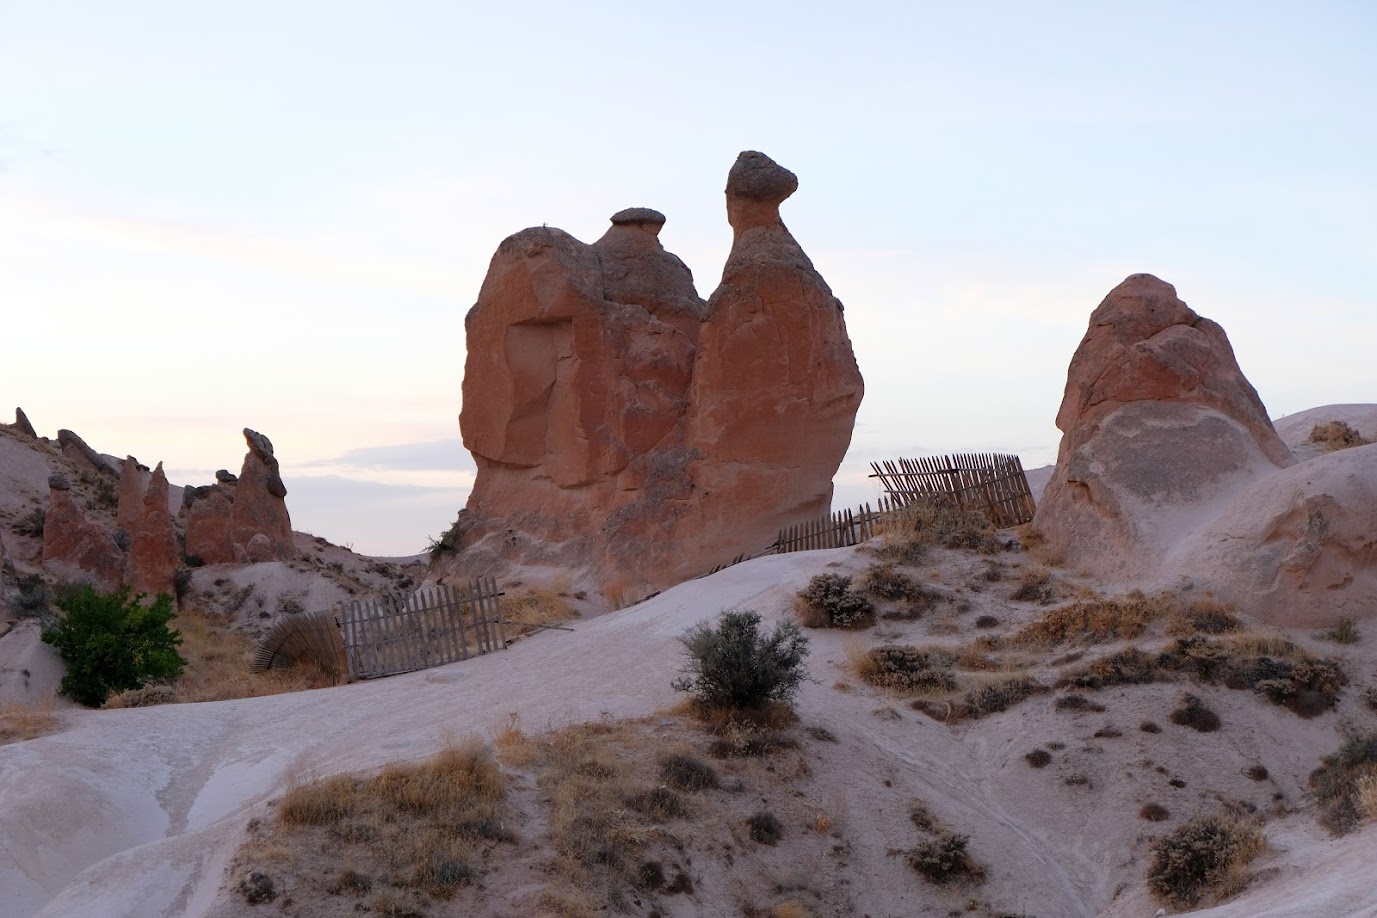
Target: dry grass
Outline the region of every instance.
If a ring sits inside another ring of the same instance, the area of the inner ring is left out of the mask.
[[[308,850],[323,840],[336,863],[348,865],[332,879],[312,877],[313,883],[328,881],[326,893],[362,895],[375,887],[391,887],[379,893],[371,907],[382,913],[413,907],[419,893],[442,899],[479,880],[484,849],[513,837],[507,826],[506,781],[489,750],[477,741],[448,744],[432,757],[416,764],[389,764],[373,777],[342,775],[304,781],[291,787],[278,802],[276,823],[240,854],[239,861],[253,868],[279,872],[287,865],[273,859],[272,850]]]
[[[1016,601],[1036,602],[1043,605],[1049,605],[1057,599],[1057,591],[1052,579],[1051,571],[1041,565],[1024,570],[1009,598]]]
[[[1091,644],[1135,638],[1143,634],[1149,624],[1169,614],[1175,608],[1175,599],[1169,594],[1148,595],[1135,591],[1122,597],[1111,599],[1098,598],[1078,601],[1049,611],[1040,619],[1026,626],[1007,639],[1013,644],[1045,647],[1072,642]]]
[[[52,700],[36,705],[24,705],[17,702],[9,702],[0,707],[0,745],[30,740],[53,732],[59,727],[59,720],[53,709]]]
[[[1170,636],[1181,637],[1203,634],[1215,635],[1242,631],[1244,626],[1235,614],[1237,610],[1235,605],[1202,598],[1193,602],[1188,606],[1173,613],[1166,627],[1166,634]]]
[[[225,619],[194,610],[183,610],[170,623],[182,635],[181,654],[188,662],[183,674],[171,683],[158,683],[112,695],[104,704],[104,708],[125,708],[167,703],[191,703],[263,696],[321,688],[336,684],[335,678],[323,672],[314,663],[304,662],[288,668],[256,673],[250,671],[257,643],[248,634],[230,627]]]
[[[554,625],[578,618],[579,614],[569,600],[567,590],[539,588],[530,588],[511,592],[502,598],[503,615],[509,634],[518,637],[542,630],[542,626]]]
[[[494,735],[494,745],[501,763],[518,768],[527,766],[535,759],[538,749],[537,745],[521,728],[519,715],[514,713],[509,715],[508,723]]]
[[[952,549],[972,550],[986,554],[995,554],[1004,548],[995,535],[994,527],[983,513],[963,511],[941,501],[920,501],[897,512],[883,516],[877,528],[886,538],[870,549],[883,561],[904,565],[914,564],[922,560],[930,547],[940,546]]]
[[[869,649],[857,662],[856,672],[862,680],[879,687],[909,693],[949,691],[957,686],[954,670],[956,659],[949,650],[938,647],[922,648],[910,645],[884,645]]]
[[[1333,421],[1319,424],[1313,427],[1307,441],[1322,446],[1325,451],[1330,452],[1369,444],[1374,442],[1365,438],[1352,426],[1343,421]]]

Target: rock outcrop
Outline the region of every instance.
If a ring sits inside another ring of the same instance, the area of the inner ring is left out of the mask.
[[[733,532],[732,544],[755,549],[769,545],[783,524],[829,513],[833,476],[848,448],[864,385],[846,331],[842,306],[780,218],[779,205],[797,189],[797,177],[761,153],[744,152],[730,171],[726,191],[728,217],[735,237],[720,285],[710,298],[699,342],[688,437],[703,458],[692,469],[704,531],[717,538]]]
[[[58,434],[58,442],[62,453],[78,467],[99,476],[117,477],[119,473],[117,469],[99,453],[92,448],[76,433],[67,429],[59,429]]]
[[[128,456],[123,462],[117,487],[116,527],[127,532],[133,532],[144,512],[144,495],[149,483],[149,475],[146,468],[140,466],[134,456]]]
[[[1056,468],[1039,505],[1033,525],[1045,535],[1052,553],[1102,576],[1130,578],[1151,576],[1181,539],[1218,514],[1235,496],[1261,478],[1293,464],[1294,458],[1272,427],[1260,398],[1240,370],[1223,328],[1191,311],[1170,285],[1148,274],[1135,274],[1113,289],[1091,316],[1088,331],[1073,356],[1057,425],[1063,432]]]
[[[1248,614],[1284,627],[1331,627],[1341,616],[1359,620],[1377,615],[1377,469],[1377,443],[1326,454],[1261,479],[1237,495],[1219,515],[1182,542],[1167,561],[1167,570],[1200,588],[1237,602]]]
[[[665,217],[645,207],[619,211],[604,236],[590,246],[553,227],[527,229],[501,242],[466,324],[467,347],[460,428],[477,466],[476,486],[458,523],[461,569],[478,572],[550,566],[616,598],[643,595],[708,569],[735,554],[765,548],[782,525],[827,512],[833,475],[848,444],[863,388],[837,300],[779,219],[778,205],[798,185],[794,176],[760,153],[745,153],[728,178],[728,212],[736,237],[722,286],[706,306],[695,291],[691,271],[657,239]]]
[[[174,581],[180,558],[173,520],[168,508],[168,483],[161,462],[153,472],[141,500],[139,513],[125,529],[132,536],[125,561],[124,584],[135,592],[155,596],[160,593],[174,594]]]
[[[122,583],[124,564],[123,554],[108,529],[100,524],[87,519],[70,495],[70,482],[61,474],[54,474],[49,481],[49,496],[44,525],[42,559],[44,568],[60,577],[81,581],[88,581],[105,590],[117,589]]]
[[[38,439],[38,435],[21,406],[15,408],[16,419],[13,427],[20,432],[33,439]]]
[[[287,492],[271,442],[266,436],[245,427],[244,435],[249,448],[238,479],[218,480],[217,484],[185,491],[183,509],[186,514],[186,551],[189,556],[197,556],[205,563],[242,563],[250,560],[249,546],[256,536],[264,537],[255,544],[256,560],[288,560],[294,556],[290,517],[285,502]]]

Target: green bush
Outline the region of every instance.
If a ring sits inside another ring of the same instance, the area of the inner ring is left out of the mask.
[[[808,641],[797,624],[791,621],[780,622],[769,635],[760,633],[760,616],[752,610],[727,610],[720,615],[715,626],[706,622],[693,628],[680,637],[686,657],[680,676],[672,684],[676,691],[690,692],[699,703],[715,707],[746,709],[762,707],[771,701],[790,703],[806,677],[804,660],[808,653]]]
[[[180,676],[187,662],[176,651],[181,642],[180,634],[168,627],[173,614],[173,597],[160,593],[151,607],[140,604],[142,596],[131,598],[129,588],[103,595],[88,585],[64,591],[57,600],[57,605],[65,614],[57,626],[44,632],[41,640],[56,647],[68,667],[59,690],[81,704],[97,708],[113,693],[142,687],[149,680]]]

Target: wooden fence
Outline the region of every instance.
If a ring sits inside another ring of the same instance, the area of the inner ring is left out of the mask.
[[[275,622],[260,639],[251,668],[255,673],[274,668],[286,668],[298,662],[311,661],[327,674],[339,679],[348,674],[348,668],[341,634],[333,611],[327,610],[292,615]]]
[[[874,472],[870,477],[877,478],[893,500],[902,506],[921,500],[944,500],[952,502],[958,509],[983,512],[998,529],[1030,522],[1036,508],[1019,456],[1012,455],[986,454],[957,454],[955,455],[870,463]]]
[[[901,509],[900,505],[888,497],[881,497],[875,510],[867,503],[854,510],[848,509],[835,512],[830,515],[782,529],[769,553],[782,553],[854,546],[874,538],[877,533],[877,524],[884,515]]]
[[[394,596],[379,600],[346,602],[339,610],[339,626],[351,678],[369,678],[414,671],[506,648],[505,628],[496,581],[486,577],[458,587],[443,585],[404,597]]]
[[[457,586],[443,585],[407,596],[389,596],[376,600],[347,602],[334,609],[289,616],[273,624],[260,639],[252,666],[254,672],[286,667],[301,661],[313,661],[327,674],[355,679],[403,673],[460,660],[506,647],[505,623],[499,600],[501,593],[492,577]]]

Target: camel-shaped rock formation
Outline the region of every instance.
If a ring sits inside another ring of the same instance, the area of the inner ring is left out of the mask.
[[[590,246],[555,228],[526,229],[501,242],[466,324],[467,348],[460,428],[478,468],[472,495],[456,526],[460,552],[453,569],[467,573],[562,572],[614,599],[637,598],[769,545],[780,527],[828,512],[834,475],[848,446],[864,387],[846,331],[841,306],[779,217],[779,206],[797,187],[797,178],[761,153],[744,152],[730,171],[725,195],[735,241],[720,286],[706,304],[697,296],[690,270],[658,242],[664,216],[644,207],[620,211],[603,237]]]

